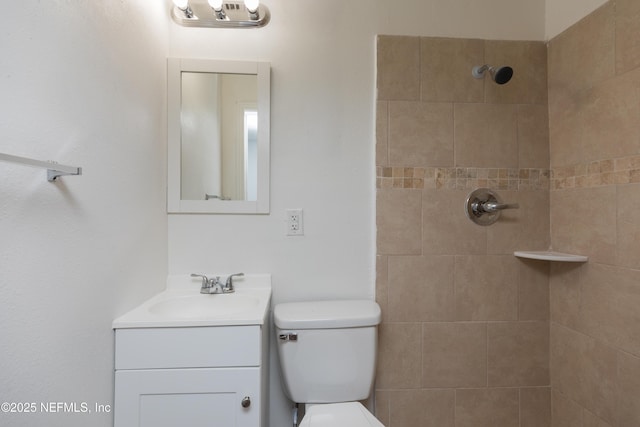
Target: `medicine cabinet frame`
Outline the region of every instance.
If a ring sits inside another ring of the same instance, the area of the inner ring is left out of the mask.
[[[270,201],[270,64],[266,62],[237,61],[179,58],[167,58],[168,97],[168,127],[167,131],[168,145],[167,205],[168,213],[204,213],[227,214],[269,214]],[[219,199],[185,200],[181,199],[181,146],[182,136],[181,113],[182,72],[257,75],[257,105],[258,119],[257,142],[257,200],[223,200]]]

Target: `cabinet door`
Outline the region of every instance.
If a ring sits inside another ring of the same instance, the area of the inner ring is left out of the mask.
[[[115,400],[114,427],[121,427],[259,427],[261,422],[260,372],[260,368],[205,368],[195,369],[117,370],[115,376]],[[250,405],[245,408],[242,403],[246,396],[250,399]]]

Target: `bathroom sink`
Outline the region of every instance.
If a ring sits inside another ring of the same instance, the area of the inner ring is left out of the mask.
[[[215,316],[227,316],[249,311],[257,306],[259,302],[259,298],[249,295],[245,295],[237,293],[229,294],[212,294],[180,295],[155,303],[148,308],[149,312],[158,315],[186,319],[192,319]]]
[[[113,329],[136,328],[208,326],[264,325],[269,311],[271,292],[271,276],[266,274],[247,275],[234,281],[235,292],[223,294],[200,294],[201,280],[192,278],[188,276],[169,276],[167,280],[167,289],[146,301],[134,309],[114,320]]]

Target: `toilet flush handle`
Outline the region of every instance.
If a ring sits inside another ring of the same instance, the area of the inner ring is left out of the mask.
[[[297,333],[282,333],[284,334],[279,334],[279,339],[283,341],[297,341],[298,338]]]

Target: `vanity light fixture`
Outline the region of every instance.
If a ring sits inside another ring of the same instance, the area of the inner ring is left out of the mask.
[[[231,28],[257,28],[266,25],[270,19],[270,13],[268,8],[261,4],[259,0],[173,0],[174,6],[171,13],[173,19],[177,24],[188,27]]]

